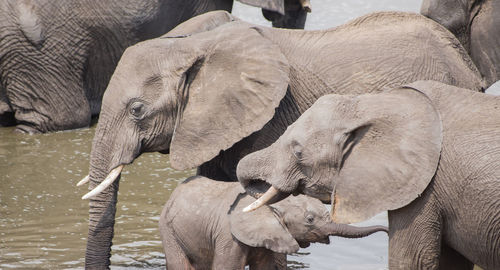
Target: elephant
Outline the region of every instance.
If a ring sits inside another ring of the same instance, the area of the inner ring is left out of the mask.
[[[389,228],[389,269],[473,269],[473,263],[485,269],[500,269],[500,146],[500,98],[433,81],[419,81],[383,93],[358,95],[324,95],[307,111],[271,146],[248,155],[241,160],[237,168],[238,177],[248,194],[256,196],[267,188],[267,192],[243,210],[250,211],[271,200],[271,203],[292,193],[306,194],[331,204],[331,217],[334,222],[349,223],[365,220],[379,212],[388,210]]]
[[[469,53],[472,59],[485,79],[488,87],[500,79],[500,49],[498,45],[500,42],[500,19],[498,15],[500,12],[500,5],[499,1],[489,0],[424,0],[421,7],[421,13],[443,25],[458,38]]]
[[[169,155],[171,166],[180,170],[198,167],[197,174],[218,180],[237,181],[236,165],[243,156],[270,145],[308,108],[322,95],[330,93],[348,94],[363,93],[369,90],[375,92],[418,80],[431,79],[481,92],[483,82],[477,69],[457,39],[442,26],[419,14],[399,12],[385,12],[369,14],[338,27],[319,31],[291,30],[265,27],[246,23],[223,11],[213,11],[193,18],[181,24],[162,37],[142,42],[127,48],[120,60],[104,95],[102,109],[92,144],[89,173],[78,185],[89,183],[90,192],[82,197],[89,200],[89,231],[87,245],[88,260],[101,262],[108,258],[112,240],[120,172],[126,164],[132,163],[141,153],[157,151]]]
[[[180,23],[196,15],[213,10],[232,10],[233,0],[147,0],[143,1],[129,0],[110,0],[106,1],[94,0],[67,0],[63,3],[49,0],[2,0],[0,4],[0,91],[0,126],[16,125],[16,132],[37,133],[87,127],[91,122],[91,117],[97,115],[100,111],[103,93],[121,55],[126,48],[140,41],[157,37],[168,32]],[[307,14],[305,10],[310,10],[310,3],[305,3],[302,9],[299,0],[245,0],[246,3],[264,8],[268,12],[276,13],[274,18],[281,27],[303,28]]]
[[[165,205],[160,217],[159,226],[166,259],[167,269],[245,269],[245,265],[250,265],[250,269],[286,269],[286,254],[298,251],[300,247],[307,247],[314,242],[329,244],[329,236],[337,236],[351,238],[360,238],[380,231],[387,232],[387,227],[381,226],[358,227],[338,224],[331,221],[328,211],[319,200],[302,195],[292,196],[270,207],[264,207],[250,213],[243,213],[242,208],[254,199],[248,196],[238,182],[228,182],[218,181],[201,176],[194,176],[187,179],[176,188]]]

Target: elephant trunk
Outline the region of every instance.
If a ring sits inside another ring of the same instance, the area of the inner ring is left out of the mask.
[[[385,226],[375,225],[377,226],[358,227],[350,225],[344,224],[338,224],[333,222],[329,222],[329,223],[321,228],[321,231],[326,235],[333,236],[337,236],[347,238],[360,238],[365,237],[372,234],[376,232],[388,232],[388,228]]]
[[[90,198],[89,205],[89,227],[85,259],[85,264],[86,268],[96,268],[100,269],[109,267],[110,263],[112,240],[114,233],[114,228],[118,189],[120,175],[117,180],[107,188],[100,193]],[[114,136],[104,135],[105,131],[103,131],[98,124],[90,158],[90,172],[89,170],[90,189],[93,189],[103,181],[116,164],[110,164],[113,162],[111,145],[114,144],[108,141]]]
[[[95,268],[98,269],[109,268],[110,263],[112,240],[114,233],[114,228],[118,186],[118,182],[116,182],[104,192],[98,195],[95,199],[91,199],[89,203],[89,227],[85,257],[85,269],[91,269]]]
[[[237,177],[241,184],[248,194],[256,198],[258,198],[268,191],[271,186],[278,190],[281,193],[288,195],[297,190],[299,182],[295,178],[293,173],[289,175],[288,179],[282,179],[280,174],[284,171],[288,171],[288,168],[283,169],[283,164],[288,164],[291,162],[279,161],[275,158],[275,152],[278,147],[274,144],[271,146],[250,154],[241,159],[237,167]]]

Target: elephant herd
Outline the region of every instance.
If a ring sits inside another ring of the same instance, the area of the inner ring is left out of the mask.
[[[89,126],[91,116],[100,113],[90,155],[89,175],[77,185],[89,184],[89,227],[85,257],[85,268],[109,268],[120,175],[123,168],[145,152],[169,153],[172,168],[181,170],[198,167],[196,175],[180,184],[167,202],[160,217],[160,230],[168,269],[255,269],[286,269],[286,255],[315,242],[328,243],[331,235],[354,238],[385,230],[389,235],[389,269],[472,269],[476,264],[485,269],[500,269],[500,139],[494,139],[500,128],[500,98],[481,93],[500,78],[500,2],[491,0],[423,0],[421,14],[398,12],[377,12],[362,16],[338,27],[314,31],[281,29],[277,28],[304,28],[306,13],[311,11],[309,0],[240,1],[263,8],[263,15],[274,23],[272,28],[251,24],[230,15],[232,1],[66,1],[57,6],[47,0],[5,1],[0,6],[0,51],[0,125],[16,125],[16,131],[35,133]],[[347,224],[361,221],[388,210],[389,226],[355,227]],[[83,15],[64,24],[73,13]],[[332,204],[329,212],[322,203]]]

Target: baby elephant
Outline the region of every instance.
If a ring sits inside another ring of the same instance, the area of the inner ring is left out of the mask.
[[[240,183],[215,181],[201,176],[196,176],[187,179],[175,189],[162,212],[159,224],[168,269],[244,269],[247,264],[252,269],[286,269],[286,253],[296,252],[301,247],[306,247],[313,242],[329,243],[329,235],[353,238],[363,237],[379,231],[388,231],[385,226],[357,227],[336,224],[331,221],[327,210],[319,200],[302,195],[290,197],[270,207],[266,206],[250,213],[243,213],[242,209],[254,199],[246,194]]]
[[[249,155],[240,161],[237,171],[239,179],[250,194],[270,185],[269,191],[246,210],[254,209],[276,194],[305,193],[332,204],[331,216],[335,222],[346,223],[362,221],[384,210],[389,210],[389,269],[473,269],[473,263],[485,269],[500,269],[500,98],[430,81],[421,81],[385,93],[354,96],[326,95],[322,97],[307,111],[270,147]]]

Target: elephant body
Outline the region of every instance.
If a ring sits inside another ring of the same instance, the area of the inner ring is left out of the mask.
[[[231,11],[234,0],[148,0],[144,1],[126,0],[111,0],[107,1],[91,0],[68,0],[62,3],[46,0],[6,0],[0,2],[0,26],[3,30],[0,34],[0,126],[17,125],[17,131],[31,133],[53,131],[85,127],[90,124],[91,116],[99,114],[103,93],[118,61],[126,48],[140,41],[157,37],[167,32],[185,20],[208,11],[217,10]],[[294,1],[286,2],[275,0],[262,1],[248,0],[247,2],[255,6],[263,5],[267,7],[276,9],[280,16],[293,21],[294,16],[300,16],[301,23],[290,23],[291,27],[304,27],[306,13]],[[291,5],[297,8],[296,13],[290,14]]]
[[[500,98],[432,81],[421,81],[380,94],[353,96],[328,95],[322,98],[297,120],[274,145],[245,157],[238,166],[238,176],[248,192],[257,192],[255,183],[260,179],[273,187],[271,192],[284,193],[304,193],[332,203],[332,217],[335,222],[348,223],[364,220],[381,211],[389,210],[389,269],[473,269],[473,263],[485,269],[498,269],[500,265],[500,169],[498,163],[500,153]]]
[[[439,24],[418,14],[391,12],[374,13],[364,16],[339,27],[320,31],[304,31],[269,28],[253,25],[239,20],[226,12],[218,11],[198,16],[183,23],[162,37],[142,42],[127,49],[120,60],[103,97],[103,107],[93,140],[89,170],[90,188],[98,188],[83,197],[90,198],[89,234],[87,250],[95,254],[109,254],[112,236],[118,186],[117,176],[125,164],[129,164],[142,153],[156,151],[170,154],[171,165],[177,169],[198,168],[198,174],[214,179],[236,181],[236,163],[246,155],[270,145],[307,109],[321,96],[328,93],[353,94],[377,92],[417,80],[430,79],[478,91],[482,90],[483,83],[477,70],[458,40]]]
[[[473,263],[485,269],[500,269],[500,167],[497,163],[500,159],[500,98],[495,97],[433,82],[421,82],[409,86],[426,94],[439,113],[443,127],[443,140],[439,164],[433,180],[419,198],[401,209],[389,211],[390,241],[390,265],[400,269],[405,269],[409,266],[429,269],[439,264],[441,269],[473,269]]]
[[[421,9],[422,14],[436,21],[444,26],[458,38],[469,53],[472,59],[487,82],[487,87],[491,85],[500,79],[500,46],[500,19],[498,15],[500,12],[500,2],[493,0],[424,0]]]
[[[286,253],[296,252],[300,246],[305,247],[314,242],[329,243],[329,235],[354,238],[366,236],[378,231],[387,231],[384,226],[374,226],[362,228],[336,224],[331,221],[323,204],[318,200],[301,195],[289,198],[275,206],[264,208],[251,213],[242,213],[242,207],[249,203],[253,198],[245,194],[240,184],[236,182],[223,182],[197,176],[189,178],[177,187],[163,209],[160,219],[159,226],[166,258],[167,269],[244,269],[245,265],[250,265],[250,269],[286,269]]]

